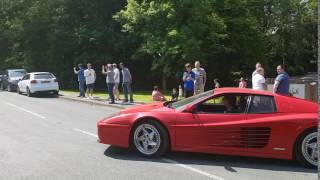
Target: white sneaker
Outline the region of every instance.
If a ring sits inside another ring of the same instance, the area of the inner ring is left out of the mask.
[[[89,97],[84,98],[88,100],[91,98]]]
[[[90,98],[90,99],[94,99],[92,95]]]

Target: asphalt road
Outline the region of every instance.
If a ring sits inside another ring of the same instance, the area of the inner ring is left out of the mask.
[[[25,180],[37,179],[41,180],[52,179],[84,180],[126,179],[147,180],[151,179],[176,180],[180,179],[187,180],[191,179],[240,180],[317,180],[317,171],[304,168],[292,161],[239,157],[222,156],[190,153],[169,153],[165,157],[154,159],[143,158],[129,150],[112,147],[97,143],[96,139],[96,121],[120,110],[108,107],[96,106],[77,102],[73,102],[53,97],[45,96],[31,98],[21,95],[0,91],[0,180],[12,179]]]

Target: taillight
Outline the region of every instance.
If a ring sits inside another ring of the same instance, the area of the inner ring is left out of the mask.
[[[31,80],[30,83],[32,84],[36,84],[38,82],[35,80]]]

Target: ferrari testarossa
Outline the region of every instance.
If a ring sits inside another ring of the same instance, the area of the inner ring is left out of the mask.
[[[163,155],[167,150],[176,151],[208,153],[228,155],[297,160],[303,165],[310,167],[317,167],[318,156],[317,137],[318,104],[297,98],[272,93],[265,91],[258,91],[249,89],[231,88],[220,88],[174,102],[162,102],[143,105],[138,105],[131,108],[125,109],[116,114],[101,120],[97,123],[98,133],[98,142],[120,147],[128,147],[132,148],[142,155],[151,157]]]

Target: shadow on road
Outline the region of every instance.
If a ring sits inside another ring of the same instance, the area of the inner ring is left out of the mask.
[[[56,95],[48,93],[35,93],[37,94],[33,94],[32,98],[59,98],[60,95]],[[10,92],[2,90],[0,90],[0,94],[2,92],[6,92],[14,94],[18,94],[15,92]],[[26,96],[26,94],[24,93],[20,94],[23,96]]]
[[[217,166],[224,167],[226,171],[233,172],[237,172],[236,168],[241,168],[256,169],[276,171],[301,172],[306,173],[317,173],[317,171],[313,169],[304,168],[296,162],[292,161],[273,159],[269,159],[246,157],[240,157],[219,155],[203,154],[195,153],[173,152],[165,154],[164,158],[168,158],[187,165],[196,165]],[[105,150],[104,155],[111,158],[124,160],[135,161],[150,161],[155,162],[168,163],[159,158],[147,158],[141,156],[129,149],[114,147],[111,146]]]
[[[37,94],[32,97],[34,98],[50,98],[48,99],[53,98],[59,98],[59,96],[58,95],[48,94]]]

